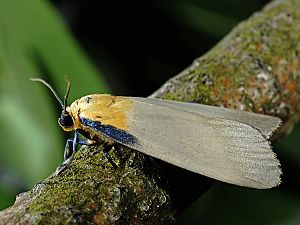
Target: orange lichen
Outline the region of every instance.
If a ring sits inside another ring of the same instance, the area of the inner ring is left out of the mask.
[[[281,73],[279,77],[278,75],[278,80],[281,85],[284,85],[287,81],[289,78],[288,79],[288,74],[286,73]]]
[[[285,83],[287,84],[285,85],[288,90],[292,93],[295,91],[296,91],[296,85],[295,81],[289,80]]]
[[[264,46],[264,44],[260,42],[257,42],[255,46],[256,51],[261,52],[263,50]]]
[[[92,203],[88,205],[88,208],[96,209],[97,208],[97,204],[96,203]]]
[[[296,61],[294,61],[290,63],[287,65],[287,71],[288,73],[292,73],[298,70],[298,65],[300,64]]]
[[[101,212],[99,213],[94,215],[93,218],[93,222],[99,225],[103,225],[105,223],[103,222],[107,220],[106,219],[102,213]]]
[[[265,95],[262,95],[259,100],[260,104],[261,105],[262,105],[270,101],[269,97]]]
[[[284,59],[282,58],[284,57],[279,56],[276,56],[272,57],[272,63],[273,65],[277,65],[281,64]]]
[[[232,80],[230,78],[222,76],[219,80],[222,88],[228,88],[232,86]]]

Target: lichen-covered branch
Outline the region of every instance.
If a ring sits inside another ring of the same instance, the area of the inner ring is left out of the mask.
[[[0,213],[0,224],[149,224],[169,224],[173,222],[177,212],[183,209],[200,195],[208,188],[212,180],[152,159],[140,153],[124,147],[112,151],[112,156],[119,166],[115,170],[102,155],[103,146],[87,148],[77,153],[71,167],[58,176],[51,176],[38,184],[30,191],[19,195],[14,205]],[[257,112],[281,117],[284,121],[283,134],[299,118],[300,110],[300,62],[299,58],[300,50],[300,0],[282,0],[272,2],[259,12],[240,24],[210,51],[203,56],[195,60],[193,64],[181,73],[168,81],[157,91],[151,96],[154,97],[215,105]]]
[[[31,191],[18,195],[14,206],[5,210],[0,213],[0,224],[102,224],[169,224],[174,220],[172,210],[168,193],[158,183],[160,179],[158,168],[152,166],[151,159],[141,154],[136,154],[128,149],[124,148],[120,151],[116,151],[112,153],[114,159],[118,160],[119,168],[113,168],[111,164],[104,158],[102,145],[94,148],[92,147],[79,151],[76,155],[71,167],[57,176],[53,175],[37,184]]]

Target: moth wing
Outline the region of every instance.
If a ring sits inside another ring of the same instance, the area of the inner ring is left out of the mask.
[[[252,121],[243,123],[243,113],[236,110],[230,110],[225,113],[225,119],[221,117],[224,109],[216,107],[208,110],[204,113],[201,111],[202,107],[198,107],[194,104],[143,98],[130,98],[133,102],[131,108],[127,113],[128,128],[127,132],[134,136],[138,140],[138,144],[124,143],[123,144],[154,157],[194,172],[222,181],[238,185],[262,189],[277,186],[280,182],[281,171],[279,166],[280,164],[265,137],[270,135],[278,125],[280,120],[273,117],[266,116],[262,116],[261,122],[265,124],[255,128],[251,126]],[[258,120],[255,115],[245,114],[249,121],[253,118]],[[235,114],[240,115],[238,120]]]
[[[202,116],[207,117],[220,118],[225,119],[232,120],[249,125],[260,131],[262,135],[268,139],[271,135],[278,127],[281,123],[281,119],[279,118],[261,114],[254,113],[238,110],[207,105],[193,103],[173,101],[171,100],[164,100],[152,98],[143,98],[135,97],[134,99],[139,102],[143,102],[148,104],[152,104],[172,109],[194,113],[200,114]]]

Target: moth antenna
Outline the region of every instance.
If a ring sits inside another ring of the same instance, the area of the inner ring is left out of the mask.
[[[63,107],[64,113],[66,110],[67,105],[67,101],[70,91],[70,85],[71,85],[69,81],[69,79],[68,81],[66,77],[65,76],[65,80],[67,84],[67,86],[66,93],[64,97]]]
[[[56,99],[57,99],[64,110],[65,110],[65,105],[63,104],[67,102],[66,101],[66,99],[65,98],[67,97],[68,97],[70,86],[68,81],[68,83],[67,92],[65,97],[64,99],[65,100],[64,103],[63,102],[62,101],[52,86],[44,80],[39,78],[30,78],[31,81],[35,81],[43,83],[43,84],[49,88],[54,95]]]

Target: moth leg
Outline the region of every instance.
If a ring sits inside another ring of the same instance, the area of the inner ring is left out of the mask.
[[[73,147],[73,138],[69,138],[71,139],[67,139],[64,151],[64,161],[65,161],[69,158],[70,158],[73,152],[72,145]]]
[[[64,158],[65,160],[56,170],[55,175],[59,175],[60,174],[66,169],[70,167],[72,160],[73,162],[74,155],[77,149],[78,136],[78,132],[75,130],[74,137],[73,139],[68,139],[66,143],[64,154]],[[72,149],[71,147],[72,145]]]
[[[55,173],[55,175],[59,175],[61,173],[66,169],[69,168],[73,160],[74,156],[77,151],[78,144],[83,145],[92,145],[96,143],[94,142],[89,140],[83,139],[78,139],[78,133],[75,129],[74,138],[68,139],[66,142],[66,144],[64,152],[64,161],[57,169]]]
[[[109,143],[104,147],[103,152],[103,153],[105,157],[114,168],[118,168],[117,164],[115,163],[113,159],[109,153],[110,150],[116,146],[116,144],[114,143]]]
[[[95,144],[95,142],[87,139],[77,139],[77,142],[74,142],[74,138],[69,138],[71,139],[67,139],[64,152],[64,161],[65,161],[72,156],[71,155],[77,152],[77,148],[78,144],[81,145],[85,145],[89,146]],[[74,146],[75,144],[75,148]]]

